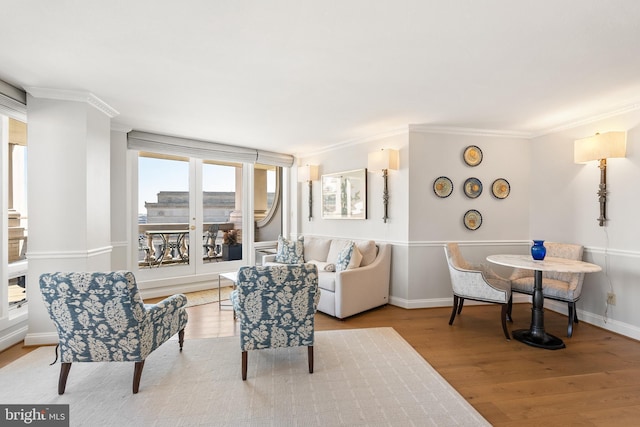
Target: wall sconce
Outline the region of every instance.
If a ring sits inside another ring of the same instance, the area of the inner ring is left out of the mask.
[[[626,132],[622,131],[602,133],[598,133],[594,136],[581,139],[574,141],[574,163],[585,163],[595,160],[599,161],[600,175],[600,181],[598,193],[600,206],[600,216],[598,219],[600,226],[604,226],[606,219],[606,158],[623,158],[626,154]]]
[[[318,165],[310,165],[306,164],[308,165],[298,167],[298,182],[308,182],[308,201],[309,213],[308,220],[311,221],[312,217],[312,182],[318,180]]]
[[[387,149],[382,149],[382,150],[370,153],[368,156],[368,169],[372,171],[382,171],[384,183],[383,197],[384,213],[383,220],[386,224],[388,217],[388,201],[389,197],[387,181],[388,177],[388,169],[397,170],[399,167],[399,153],[397,150]]]

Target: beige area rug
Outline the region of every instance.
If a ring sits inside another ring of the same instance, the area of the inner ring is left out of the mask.
[[[212,289],[187,293],[184,294],[187,298],[187,303],[186,307],[201,305],[220,301],[219,300],[218,295],[218,288],[214,288],[216,289]],[[220,292],[221,300],[228,300],[231,292],[233,288],[230,286],[228,287],[221,287]]]
[[[53,347],[39,348],[0,370],[0,404],[70,404],[70,426],[278,426],[486,426],[491,425],[466,401],[391,327],[316,332],[314,374],[308,374],[306,347],[250,351],[247,382],[241,380],[241,354],[238,337],[186,340],[181,354],[176,339],[170,340],[150,355],[146,361],[138,394],[132,394],[133,363],[75,363],[71,369],[65,394],[57,395],[59,364],[48,366],[54,359]]]

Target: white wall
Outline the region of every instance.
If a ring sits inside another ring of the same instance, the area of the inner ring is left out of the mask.
[[[532,237],[549,240],[578,243],[585,246],[584,260],[595,263],[603,267],[605,271],[586,276],[581,300],[577,304],[579,316],[591,323],[640,339],[640,313],[634,303],[640,300],[640,289],[637,285],[640,279],[640,253],[638,242],[639,235],[637,217],[640,207],[637,185],[640,180],[640,111],[633,111],[588,124],[533,139],[531,147],[532,180],[530,233]],[[585,165],[573,164],[573,140],[612,130],[627,130],[627,157],[622,159],[608,159],[607,164],[607,186],[608,194],[606,227],[599,227],[597,220],[599,216],[598,189],[600,172],[595,162]],[[606,296],[611,290],[616,294],[617,304],[606,309]],[[566,307],[556,304],[556,310],[566,312]]]
[[[465,255],[481,262],[488,254],[500,252],[520,252],[528,250],[529,218],[529,205],[530,145],[527,139],[501,133],[463,134],[412,128],[409,132],[334,149],[327,152],[299,159],[299,164],[318,164],[322,174],[366,167],[368,153],[383,148],[400,149],[400,170],[389,172],[389,219],[386,224],[382,222],[382,177],[369,172],[369,220],[324,220],[320,218],[320,182],[313,184],[314,215],[311,222],[306,221],[308,193],[306,184],[297,184],[300,234],[380,240],[393,244],[392,259],[391,304],[409,308],[451,305],[451,288],[442,245],[448,241],[462,241]],[[454,193],[444,200],[433,193],[433,180],[442,175],[450,177],[454,184]],[[478,145],[484,153],[483,162],[474,168],[463,163],[462,152],[467,145]],[[462,182],[472,176],[479,178],[485,187],[478,199],[468,199],[462,191]],[[512,186],[511,195],[502,201],[491,196],[491,183],[498,178],[506,178]],[[483,224],[478,230],[470,231],[463,226],[462,218],[467,209],[477,209],[483,214]]]
[[[368,183],[367,200],[368,220],[321,219],[321,181],[314,182],[312,191],[313,199],[313,219],[308,222],[308,187],[306,183],[297,183],[294,176],[292,183],[292,193],[296,194],[297,202],[297,217],[292,223],[292,233],[297,234],[374,240],[393,244],[392,253],[392,264],[391,295],[407,295],[408,271],[406,267],[407,258],[408,218],[407,214],[408,204],[408,167],[409,163],[408,132],[401,131],[391,136],[379,137],[298,159],[298,165],[312,164],[319,165],[319,175],[334,173],[358,169],[367,168],[368,154],[383,148],[399,150],[399,170],[389,171],[388,183],[389,197],[388,221],[383,223],[383,180],[380,172],[368,171],[367,177]]]
[[[86,96],[79,97],[67,92],[56,92],[54,97],[28,95],[27,111],[28,115],[29,154],[28,159],[28,193],[30,234],[28,254],[29,266],[27,287],[29,327],[25,340],[25,345],[54,344],[58,339],[54,326],[45,309],[39,289],[39,277],[44,272],[67,271],[107,271],[111,267],[110,224],[110,117],[85,101]],[[59,99],[67,94],[71,100]]]
[[[457,130],[443,131],[424,129],[412,129],[410,136],[409,193],[409,255],[407,268],[410,272],[408,297],[399,305],[411,308],[451,305],[451,286],[443,249],[444,242],[455,241],[460,242],[464,256],[476,262],[483,262],[488,254],[504,252],[520,252],[528,241],[529,187],[529,141],[525,138],[497,132],[478,132]],[[451,179],[454,187],[451,195],[444,199],[434,194],[433,183],[441,175]],[[463,152],[468,145],[476,145],[483,151],[482,163],[472,167],[463,161]],[[510,184],[511,190],[507,199],[496,199],[491,192],[491,184],[497,178],[505,178]],[[483,191],[477,198],[471,199],[464,194],[464,181],[470,177],[476,177],[483,183]],[[469,230],[464,226],[463,215],[470,209],[478,210],[482,216],[482,225],[476,230]]]

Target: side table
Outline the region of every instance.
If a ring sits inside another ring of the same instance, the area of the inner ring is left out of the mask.
[[[223,278],[232,281],[233,285],[232,285],[234,290],[237,282],[237,271],[232,272],[220,273],[218,276],[218,297],[219,309],[222,309],[222,307],[232,307],[231,303],[227,304],[222,304],[221,293],[221,278]],[[229,299],[225,299],[225,301],[229,301]],[[234,319],[235,317],[235,311],[234,313]]]

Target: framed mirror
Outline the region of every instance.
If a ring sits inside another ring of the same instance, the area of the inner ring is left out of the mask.
[[[344,172],[322,175],[321,180],[321,190],[322,194],[321,205],[323,219],[367,219],[367,204],[366,200],[367,190],[367,169],[358,169]]]

